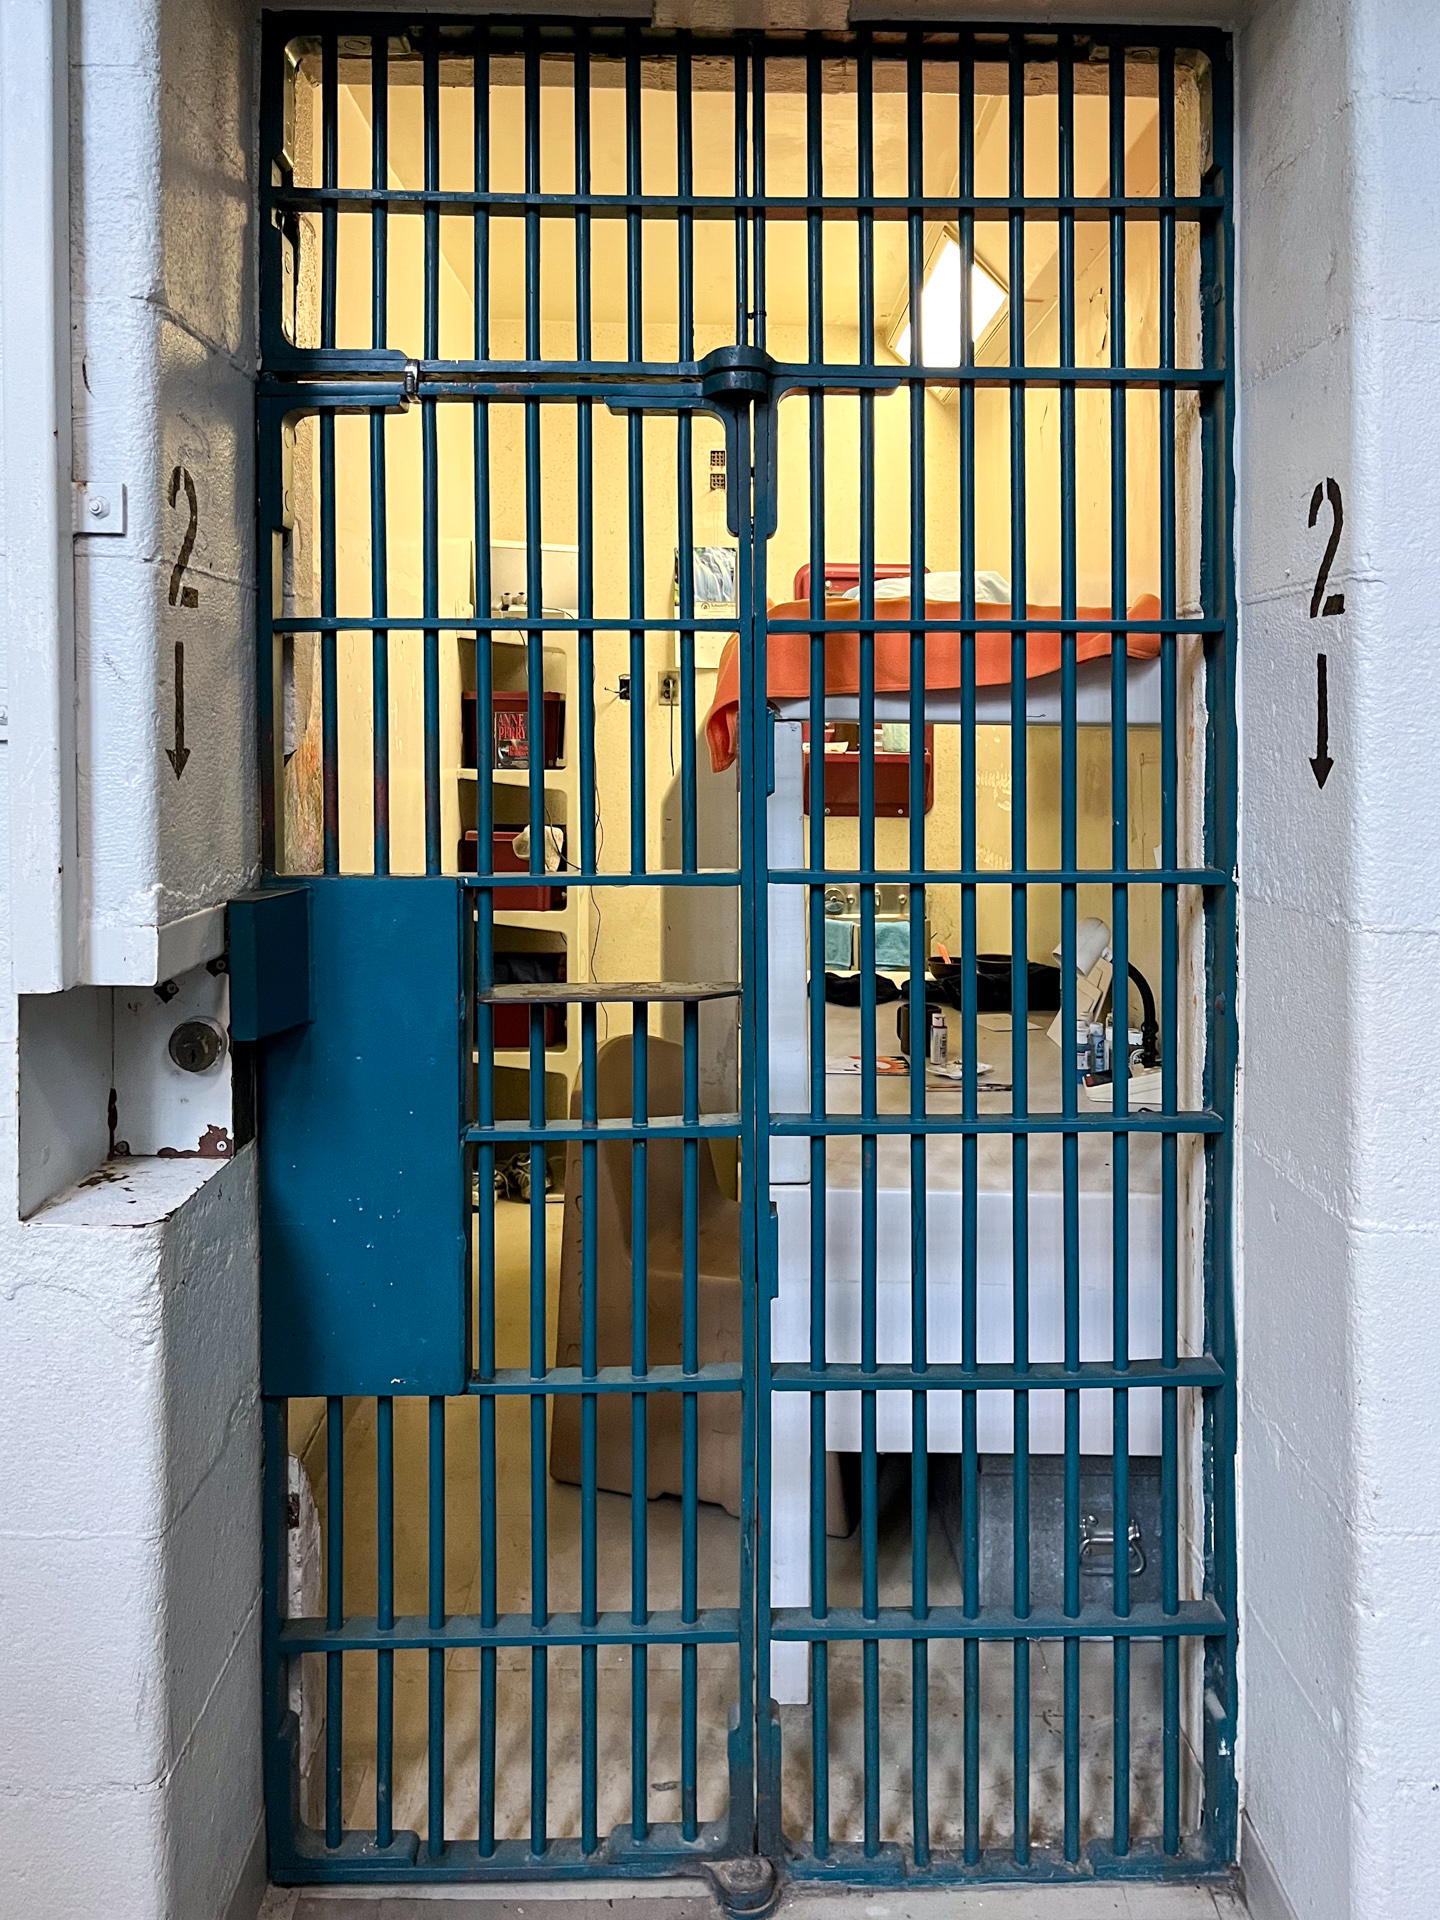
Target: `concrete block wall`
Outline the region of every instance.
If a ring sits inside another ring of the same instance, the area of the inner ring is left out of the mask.
[[[228,1165],[137,1159],[109,1178],[70,1190],[5,1240],[0,1322],[14,1377],[5,1395],[0,1444],[13,1467],[0,1520],[0,1607],[9,1651],[0,1684],[0,1910],[31,1920],[222,1914],[255,1849],[258,1827],[258,1320],[252,1252],[256,1200],[253,1148]]]
[[[125,0],[119,5],[82,4],[72,10],[71,166],[74,453],[76,477],[128,488],[126,535],[76,541],[80,977],[102,984],[147,983],[215,953],[224,934],[214,906],[249,881],[257,847],[253,648],[254,98],[255,22],[237,0]],[[166,754],[176,749],[177,648],[183,648],[186,759],[179,778]],[[190,517],[189,486],[195,490],[195,536],[182,576],[175,578]]]
[[[1440,1570],[1440,1458],[1433,1417],[1440,1311],[1434,1279],[1440,1212],[1433,1101],[1439,1078],[1440,845],[1430,827],[1440,693],[1433,665],[1433,530],[1440,522],[1434,398],[1440,383],[1440,199],[1424,156],[1440,134],[1440,13],[1417,0],[1272,0],[1254,7],[1240,35],[1240,495],[1243,1073],[1241,1202],[1244,1800],[1259,1914],[1273,1896],[1303,1920],[1419,1920],[1440,1902],[1440,1699],[1418,1676],[1436,1662],[1428,1599]],[[1345,594],[1343,615],[1309,617],[1330,511],[1306,526],[1313,487],[1329,477],[1341,487],[1346,523],[1328,588]],[[1317,652],[1328,660],[1331,772],[1322,790],[1314,775]]]

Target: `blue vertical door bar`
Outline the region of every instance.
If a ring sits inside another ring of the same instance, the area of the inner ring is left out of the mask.
[[[774,472],[776,424],[769,394],[757,397],[751,413],[752,455],[741,471],[746,537],[752,550],[751,613],[755,718],[764,745],[755,762],[753,971],[746,978],[756,1015],[754,1110],[756,1117],[751,1196],[757,1239],[752,1344],[756,1380],[769,1383],[771,1362],[771,1304],[778,1293],[778,1216],[772,1204],[769,1169],[769,968],[768,923],[770,858],[768,797],[774,769],[774,730],[768,703],[768,638],[767,613],[768,541],[775,529],[776,502],[768,484]],[[766,1632],[755,1662],[756,1808],[752,1844],[773,1854],[783,1846],[780,1812],[779,1731],[771,1704],[769,1638]],[[768,1620],[770,1607],[772,1444],[772,1399],[766,1391],[755,1425],[754,1482],[756,1492],[754,1585],[756,1617]],[[750,99],[749,167],[751,200],[763,204],[766,193],[766,66],[764,37],[752,34],[750,43]],[[750,223],[750,281],[749,344],[763,349],[766,337],[766,222],[762,211]]]
[[[437,1639],[446,1623],[446,1401],[439,1395],[428,1399],[428,1627]],[[427,1853],[431,1859],[441,1859],[445,1851],[445,1652],[443,1646],[432,1644],[427,1655],[427,1691],[428,1748],[427,1761]]]
[[[677,582],[678,586],[681,756],[682,872],[695,873],[698,861],[695,669],[693,420],[686,411],[677,419]],[[682,1369],[690,1377],[699,1367],[699,1273],[700,1141],[687,1136],[682,1151]],[[699,1403],[697,1394],[687,1391],[682,1400],[682,1619],[688,1623],[698,1618],[699,1592],[698,1484],[699,1468]],[[687,1644],[681,1650],[681,1823],[683,1840],[693,1842],[698,1835],[698,1648]],[[683,201],[693,192],[693,112],[689,39],[682,42],[676,55],[676,121],[677,189]],[[694,359],[694,217],[682,213],[677,227],[679,352],[682,361]],[[683,1122],[688,1129],[699,1121],[699,1008],[691,1002],[683,1008]]]
[[[1079,1137],[1068,1130],[1062,1137],[1062,1206],[1064,1363],[1067,1373],[1077,1373],[1080,1361],[1079,1200]],[[1080,1845],[1080,1639],[1069,1635],[1063,1644],[1063,1852],[1067,1861],[1078,1861]],[[1068,1386],[1064,1396],[1063,1539],[1063,1611],[1068,1620],[1080,1612],[1080,1394]],[[1061,869],[1073,873],[1078,864],[1077,825],[1076,636],[1066,629],[1061,636]],[[1061,617],[1067,621],[1077,618],[1075,386],[1067,383],[1060,388],[1061,537]],[[1062,1110],[1069,1116],[1077,1111],[1077,1091],[1071,1063],[1076,1031],[1076,885],[1069,881],[1061,886],[1061,958]],[[1074,46],[1070,36],[1061,36],[1058,63],[1058,188],[1063,201],[1074,195]],[[1073,212],[1061,212],[1059,227],[1059,311],[1061,368],[1069,370],[1075,365],[1075,224]]]
[[[337,1630],[344,1621],[344,1402],[341,1396],[328,1396],[326,1404],[326,1516],[325,1551],[326,1623],[328,1629]],[[343,1752],[343,1652],[330,1652],[326,1654],[325,1769],[325,1839],[327,1847],[337,1848],[343,1839],[342,1774]]]
[[[377,1555],[377,1628],[383,1631],[394,1628],[394,1451],[393,1398],[384,1395],[376,1400]],[[376,1845],[382,1849],[391,1845],[393,1834],[394,1654],[390,1648],[377,1649],[376,1816]]]
[[[531,1379],[543,1378],[547,1370],[545,1155],[543,1136],[546,1120],[545,1030],[544,1009],[533,1004],[529,1011],[529,1120],[532,1136],[528,1209],[529,1239],[528,1359]],[[529,1397],[531,1623],[538,1637],[548,1625],[548,1475],[546,1457],[546,1400],[542,1392]],[[537,1859],[547,1852],[549,1652],[542,1644],[531,1651],[531,1805],[530,1850]],[[530,732],[530,786],[534,789],[537,734]]]
[[[648,1373],[648,1144],[638,1137],[631,1147],[631,1372],[639,1382]],[[642,1390],[631,1394],[631,1623],[642,1628],[648,1619],[648,1398]],[[631,1832],[634,1842],[644,1842],[648,1833],[648,1658],[646,1644],[637,1636],[631,1648]],[[638,1001],[632,1008],[632,1115],[638,1127],[648,1122],[648,1006]]]
[[[763,614],[764,547],[756,538],[751,487],[752,421],[747,409],[739,408],[728,433],[728,456],[741,480],[730,492],[737,508],[731,528],[738,541],[740,809],[740,858],[753,883],[740,889],[740,959],[742,984],[740,1050],[742,1246],[741,1257],[742,1346],[750,1388],[742,1412],[741,1527],[737,1726],[732,1737],[730,1840],[742,1852],[755,1846],[757,1705],[769,1695],[768,1551],[769,1379],[768,1091],[766,994],[768,978],[765,814],[767,795],[768,723],[766,700],[766,632]],[[748,171],[744,144],[747,119],[738,98],[746,84],[742,56],[737,54],[737,171],[742,191]],[[753,424],[757,432],[769,426],[763,406]],[[766,1607],[765,1625],[757,1633],[757,1612]],[[756,443],[754,451],[763,457],[769,447]]]
[[[825,394],[817,387],[808,396],[808,501],[809,613],[814,622],[809,649],[810,752],[808,766],[808,842],[805,863],[813,875],[825,867],[825,636],[820,624],[826,615]],[[807,191],[811,204],[806,233],[808,357],[817,366],[825,359],[823,224],[817,205],[824,192],[823,73],[818,36],[810,35],[806,48]],[[809,1155],[809,1352],[811,1369],[822,1374],[826,1363],[826,1140],[818,1134],[811,1136]],[[828,1613],[828,1521],[825,1393],[814,1392],[809,1401],[810,1494],[809,1553],[811,1613],[820,1620]],[[830,1851],[829,1668],[827,1642],[816,1639],[810,1650],[812,1810],[812,1847],[817,1859],[825,1859]],[[810,1110],[813,1118],[824,1114],[826,1104],[825,885],[812,883],[808,890]]]
[[[436,196],[440,188],[440,72],[438,28],[427,21],[422,34],[423,110],[423,163],[425,188],[423,322],[425,359],[439,359],[440,227]],[[444,1398],[431,1395],[428,1405],[428,1623],[433,1634],[443,1629],[446,1603],[446,1415]],[[427,623],[423,638],[423,783],[426,874],[441,872],[439,629]],[[437,1861],[445,1852],[445,1651],[432,1645],[427,1654],[428,1786],[426,1852]],[[422,462],[423,612],[429,623],[439,612],[439,463],[436,401],[422,401]]]
[[[324,872],[339,873],[338,635],[329,627],[321,635],[322,691],[322,831]],[[321,617],[328,622],[336,617],[335,462],[335,415],[327,409],[319,419]],[[338,187],[338,55],[336,34],[322,35],[322,182],[328,190]],[[338,280],[338,209],[329,204],[322,215],[322,245],[320,311],[322,348],[335,345]]]
[[[1111,866],[1119,874],[1129,867],[1127,680],[1128,633],[1118,625],[1111,634]],[[1121,1376],[1129,1365],[1129,1137],[1117,1128],[1112,1143],[1112,1365]],[[1111,616],[1117,622],[1126,621],[1128,609],[1128,550],[1127,393],[1122,383],[1111,386],[1110,429],[1111,473]],[[1114,1613],[1122,1619],[1129,1614],[1129,1391],[1119,1387],[1112,1393],[1112,1576]],[[1118,1858],[1130,1851],[1130,1641],[1120,1634],[1113,1644],[1113,1849]],[[1123,879],[1112,885],[1112,941],[1114,972],[1114,1034],[1128,1062],[1129,886]],[[1125,220],[1113,214],[1110,223],[1111,367],[1124,367],[1127,361],[1127,257]],[[1110,185],[1112,198],[1126,193],[1126,48],[1111,47],[1109,74]],[[1128,1112],[1128,1070],[1113,1075],[1113,1109],[1117,1116]]]
[[[494,1122],[493,1009],[481,996],[493,982],[494,890],[484,884],[493,867],[493,807],[492,640],[487,623],[491,614],[490,479],[490,403],[482,397],[474,402],[472,428],[475,588],[476,777],[477,869],[475,952],[477,1090],[476,1123],[481,1133]],[[476,1150],[476,1372],[481,1384],[495,1376],[496,1260],[493,1205],[486,1204],[495,1187],[495,1147],[483,1140]],[[480,1607],[482,1624],[493,1626],[498,1618],[497,1563],[497,1459],[496,1404],[493,1394],[481,1393],[477,1412],[480,1521]],[[478,1856],[491,1859],[496,1847],[497,1658],[494,1646],[484,1646],[479,1652]],[[490,59],[488,33],[479,26],[475,45],[472,178],[477,195],[487,192],[490,175]],[[477,201],[472,239],[475,295],[473,352],[479,364],[489,358],[490,220],[486,207]]]
[[[423,695],[424,717],[423,779],[425,870],[430,876],[441,872],[439,627],[435,623],[439,610],[439,471],[437,402],[432,398],[421,400],[423,551]],[[423,29],[424,180],[427,195],[424,216],[424,350],[427,360],[439,359],[440,223],[436,196],[440,186],[439,46],[437,25],[432,20]]]
[[[1203,1447],[1209,1473],[1206,1494],[1207,1587],[1225,1615],[1225,1631],[1206,1642],[1204,1689],[1220,1703],[1220,1715],[1207,1718],[1204,1739],[1208,1786],[1204,1825],[1213,1850],[1221,1859],[1235,1857],[1237,1812],[1234,1764],[1236,1622],[1234,1474],[1236,1405],[1235,1330],[1230,1267],[1234,1088],[1237,1044],[1235,1008],[1236,892],[1232,883],[1206,895],[1206,989],[1211,1018],[1202,1096],[1225,1124],[1205,1145],[1205,1343],[1224,1367],[1223,1385],[1205,1396]],[[1201,610],[1222,632],[1206,641],[1206,850],[1209,863],[1233,880],[1236,860],[1237,750],[1234,673],[1237,620],[1230,565],[1234,549],[1233,434],[1235,387],[1229,290],[1234,285],[1234,239],[1228,210],[1217,207],[1201,224],[1201,365],[1224,370],[1224,387],[1202,390],[1200,433],[1204,487],[1201,512]],[[1212,99],[1212,161],[1201,182],[1202,199],[1229,200],[1233,162],[1233,106],[1227,63],[1211,59],[1218,73]]]
[[[1017,1388],[1013,1396],[1012,1519],[1012,1591],[1015,1618],[1022,1623],[1030,1613],[1030,1409],[1028,1392]],[[1020,876],[1028,870],[1027,784],[1028,761],[1027,700],[1028,635],[1016,628],[1011,637],[1011,867]],[[1023,877],[1011,886],[1011,1042],[1012,1112],[1019,1121],[1028,1112],[1028,891]],[[1028,1133],[1017,1130],[1012,1139],[1012,1234],[1013,1360],[1018,1375],[1029,1365],[1029,1258]],[[1011,592],[1012,610],[1028,606],[1026,449],[1027,383],[1015,376],[1009,384]],[[1013,1856],[1018,1866],[1028,1863],[1030,1852],[1030,1641],[1019,1637],[1013,1644]],[[1009,189],[1012,203],[1025,196],[1025,47],[1022,39],[1010,38],[1008,111]],[[1025,286],[1026,222],[1013,205],[1009,221],[1009,334],[1011,368],[1022,368],[1026,359],[1025,302],[1014,297],[1014,290]]]
[[[875,861],[874,636],[875,490],[875,394],[864,388],[859,398],[859,546],[861,631],[859,653],[859,868],[870,875],[859,890],[860,1044],[860,1110],[862,1122],[876,1113]],[[858,112],[860,361],[866,368],[874,365],[875,277],[874,220],[865,203],[874,193],[874,70],[869,33],[862,33],[857,53]],[[877,1366],[877,1243],[878,1135],[862,1131],[860,1142],[861,1375],[873,1375]],[[869,1623],[879,1616],[879,1586],[877,1397],[869,1386],[861,1394],[861,1554],[862,1618]],[[880,1844],[879,1639],[867,1636],[862,1641],[863,1847],[867,1859],[878,1855]]]
[[[1177,636],[1169,631],[1161,635],[1161,866],[1168,873],[1178,867]],[[1173,1617],[1179,1601],[1178,1391],[1172,1386],[1162,1387],[1161,1464],[1161,1604],[1165,1615]],[[1161,1337],[1163,1364],[1172,1368],[1178,1360],[1178,1136],[1168,1131],[1161,1139]],[[1178,1108],[1178,990],[1179,970],[1178,887],[1168,880],[1161,888],[1162,1109],[1171,1114]],[[1160,566],[1160,612],[1162,621],[1174,621],[1177,602],[1175,390],[1167,385],[1159,392]],[[1180,1646],[1172,1633],[1164,1638],[1162,1686],[1163,1849],[1172,1857],[1180,1848]],[[1176,225],[1173,213],[1163,213],[1160,224],[1159,346],[1162,369],[1175,367]],[[1160,193],[1163,199],[1176,193],[1174,48],[1159,49],[1159,97]]]
[[[544,641],[533,621],[544,613],[543,542],[540,404],[530,397],[523,404],[526,564],[526,741],[529,871],[543,876],[548,858],[544,784],[547,759],[544,728]],[[546,1149],[542,1138],[546,1122],[545,1012],[530,1006],[528,1082],[531,1130],[529,1201],[529,1367],[532,1380],[547,1372]],[[541,223],[533,201],[540,191],[540,44],[534,27],[526,26],[523,37],[525,233],[524,359],[533,363],[541,359]],[[548,1491],[546,1398],[537,1392],[529,1399],[531,1622],[538,1636],[548,1626]],[[530,1852],[538,1860],[548,1849],[549,1652],[538,1645],[531,1650],[530,1727],[531,1735]]]
[[[582,1322],[581,1367],[583,1379],[593,1381],[598,1371],[597,1229],[598,1147],[592,1138],[582,1144],[581,1169],[582,1240],[581,1253]],[[596,1507],[597,1477],[597,1395],[587,1392],[582,1401],[581,1534],[581,1617],[583,1626],[593,1630],[599,1620]],[[598,1846],[598,1716],[596,1648],[588,1644],[581,1649],[581,1843],[584,1854],[593,1854]],[[582,1123],[592,1129],[598,1120],[596,1008],[588,1005],[582,1009],[581,1064]]]
[[[322,839],[324,872],[339,873],[338,636],[329,626],[321,634],[322,709]],[[335,465],[335,416],[327,409],[319,418],[320,514],[320,613],[326,622],[336,618]],[[338,58],[336,34],[321,36],[322,184],[333,191],[338,185]],[[335,345],[338,271],[338,210],[330,204],[322,215],[320,319],[322,349]]]
[[[389,632],[382,627],[372,631],[372,777],[373,863],[375,875],[387,875],[390,868]],[[388,563],[385,411],[377,408],[370,410],[371,611],[382,620],[388,615]],[[377,32],[371,46],[372,186],[379,192],[389,188],[388,136],[388,37]],[[372,208],[372,348],[385,349],[388,331],[388,208],[382,201]]]
[[[973,876],[977,862],[977,801],[976,634],[972,624],[976,613],[975,386],[969,379],[960,388],[959,542],[961,614],[960,853],[962,872]],[[968,1129],[962,1137],[961,1295],[961,1364],[968,1374],[977,1364],[978,1260],[978,1137]],[[968,1636],[963,1642],[963,1760],[962,1859],[967,1867],[980,1859],[980,1641]],[[962,1612],[968,1622],[979,1614],[978,1394],[969,1386],[962,1393],[961,1521],[962,1525]],[[962,1115],[971,1124],[978,1114],[977,890],[972,877],[961,886],[962,1034]],[[964,202],[975,194],[975,62],[973,37],[961,36],[959,64],[958,190]],[[974,217],[967,207],[960,215],[960,348],[965,369],[974,365],[973,314]]]
[[[912,628],[909,637],[908,863],[912,876],[909,899],[910,1108],[919,1119],[926,1113],[928,1027],[925,995],[927,890],[912,877],[925,870],[925,738],[926,638],[923,629]],[[925,258],[923,217],[918,205],[924,198],[923,35],[913,28],[907,36],[906,78],[908,175],[907,270],[909,312],[919,317]],[[930,1857],[929,1772],[929,1642],[917,1632],[911,1648],[911,1703],[912,1851],[917,1868],[928,1866]],[[928,1398],[922,1390],[911,1394],[911,1615],[923,1622],[929,1612],[929,1473]],[[911,1246],[911,1371],[919,1378],[926,1372],[928,1340],[928,1223],[926,1138],[922,1132],[910,1138]],[[922,614],[926,611],[926,497],[925,386],[915,378],[909,385],[910,612],[914,618],[917,593]],[[911,327],[911,366],[917,370],[922,362],[922,328]]]
[[[647,867],[646,755],[645,728],[648,689],[646,683],[646,633],[638,623],[629,634],[629,757],[630,867],[633,875],[643,874]],[[644,415],[638,407],[627,413],[629,529],[629,613],[639,623],[645,618]],[[641,75],[638,36],[627,33],[625,52],[625,163],[626,193],[633,201],[642,191]],[[643,256],[642,251],[643,222],[638,211],[630,212],[626,222],[626,321],[628,358],[634,363],[644,360]]]
[[[594,630],[588,623],[594,609],[593,470],[593,409],[590,400],[579,400],[576,419],[579,630],[577,641],[580,868],[586,873],[595,871],[598,811],[595,760],[595,705]],[[598,1146],[587,1138],[581,1148],[581,1366],[584,1379],[593,1379],[598,1371]],[[597,1499],[598,1399],[592,1392],[582,1399],[581,1456],[581,1617],[587,1628],[599,1623],[596,1503]],[[599,1847],[598,1648],[588,1644],[581,1648],[581,1851],[592,1857]],[[581,33],[573,64],[574,156],[576,195],[588,194],[590,187],[590,61],[588,37]],[[575,231],[576,353],[584,361],[591,355],[590,223],[588,213],[577,211]],[[598,1118],[597,1059],[597,1011],[593,1005],[581,1009],[581,1101],[583,1125],[593,1128]]]

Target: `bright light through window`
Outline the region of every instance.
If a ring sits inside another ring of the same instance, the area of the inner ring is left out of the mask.
[[[928,366],[958,366],[963,360],[961,337],[961,256],[958,244],[947,236],[934,256],[921,293],[921,363]],[[979,340],[1006,302],[1006,289],[977,261],[973,261],[971,287],[972,339]],[[911,331],[908,311],[890,346],[901,361],[911,360]]]

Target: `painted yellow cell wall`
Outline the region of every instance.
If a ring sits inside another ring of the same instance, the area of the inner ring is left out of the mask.
[[[419,635],[391,639],[392,859],[396,871],[423,869],[423,650]],[[467,405],[437,407],[440,618],[469,614],[473,525],[474,414]],[[368,632],[340,640],[341,863],[348,870],[369,870],[371,841],[371,640]],[[422,607],[421,418],[417,407],[386,421],[389,612],[419,615]],[[626,422],[600,407],[594,411],[596,612],[627,613],[630,542]],[[629,665],[627,636],[596,637],[597,764],[601,771],[602,867],[623,866],[629,854],[629,706],[612,691]],[[1077,410],[1077,545],[1081,604],[1109,603],[1109,398],[1082,395]],[[1026,407],[1029,598],[1053,602],[1059,594],[1058,396],[1032,392]],[[337,594],[342,613],[370,611],[369,422],[344,416],[337,421]],[[1008,395],[982,390],[976,412],[976,563],[1011,574]],[[805,402],[792,398],[779,408],[779,520],[768,563],[771,600],[790,597],[795,570],[809,558],[809,450]],[[1158,413],[1152,395],[1132,397],[1128,411],[1128,598],[1156,588],[1158,561]],[[674,421],[645,422],[645,612],[660,618],[671,608],[678,475]],[[910,397],[900,392],[876,401],[875,518],[877,559],[908,560]],[[933,569],[958,564],[958,406],[934,395],[926,398],[926,560]],[[825,493],[827,558],[859,557],[859,402],[833,397],[826,406]],[[541,540],[572,544],[578,536],[575,411],[567,406],[540,407]],[[525,539],[524,408],[499,404],[490,409],[491,537]],[[660,898],[650,893],[603,917],[595,971],[611,977],[647,977],[661,958]],[[979,730],[977,840],[981,866],[1010,866],[1010,730]],[[677,660],[673,635],[650,640],[646,681],[648,858],[661,861],[665,798],[671,786],[671,714],[657,705],[657,672]],[[443,865],[452,869],[461,825],[458,765],[461,650],[457,627],[441,634]],[[1028,738],[1030,860],[1058,859],[1059,731],[1033,728]],[[1080,859],[1107,862],[1110,842],[1109,736],[1088,728],[1080,733]],[[420,222],[390,222],[390,338],[418,340],[423,281]],[[1129,754],[1131,860],[1148,867],[1158,837],[1158,740],[1134,729]],[[936,805],[926,824],[929,863],[959,865],[958,741],[955,729],[937,729]],[[466,250],[448,236],[442,252],[441,351],[473,352],[473,301]],[[1077,277],[1077,336],[1082,359],[1108,357],[1108,263],[1102,243]],[[370,264],[367,244],[341,236],[338,337],[369,338]],[[1154,271],[1133,239],[1128,331],[1135,357],[1155,353]],[[981,949],[1009,949],[1009,893],[996,887],[979,896]],[[1031,890],[1030,953],[1045,956],[1058,937],[1058,895]],[[1058,319],[1053,309],[1028,318],[1031,362],[1054,363]],[[958,942],[958,901],[952,890],[934,889],[930,908],[935,938]],[[907,822],[877,823],[877,856],[883,864],[907,864]],[[779,360],[805,358],[804,327],[779,324],[771,312],[768,346]],[[647,290],[673,312],[673,263],[651,248]],[[858,859],[854,822],[830,822],[827,845],[833,863]],[[1133,947],[1144,965],[1157,934],[1138,892],[1132,914]],[[624,358],[624,326],[605,320],[595,326],[595,356]],[[696,422],[694,468],[702,484],[719,423]],[[711,496],[696,489],[697,538],[722,540]],[[542,327],[542,353],[569,353],[574,330],[559,318]],[[342,88],[341,114],[357,147],[367,125],[359,103]],[[826,352],[848,358],[858,343],[829,326]],[[1085,890],[1081,910],[1110,915],[1107,889]],[[560,644],[567,697],[574,698],[574,642]],[[696,694],[703,712],[714,680],[702,672]],[[519,322],[496,312],[501,332]]]

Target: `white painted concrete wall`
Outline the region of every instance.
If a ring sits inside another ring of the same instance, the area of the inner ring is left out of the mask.
[[[210,908],[247,884],[256,856],[254,705],[252,694],[254,277],[253,272],[253,53],[246,9],[228,0],[131,0],[78,7],[73,100],[82,117],[72,145],[72,259],[76,477],[127,485],[126,536],[80,538],[76,562],[82,978],[104,984],[146,984],[220,951],[224,927]],[[184,646],[186,760],[180,778],[174,771],[176,646]],[[169,492],[177,469],[193,481],[198,516],[193,551],[181,579],[173,577],[190,516],[183,478],[173,507]]]
[[[1241,34],[1241,513],[1244,1031],[1243,1216],[1244,1790],[1249,1827],[1300,1920],[1417,1920],[1440,1905],[1440,1699],[1431,1615],[1440,1569],[1440,1466],[1435,1416],[1440,1310],[1435,1278],[1440,1212],[1434,1093],[1440,1082],[1440,845],[1432,828],[1440,695],[1434,661],[1434,529],[1440,525],[1440,471],[1435,426],[1440,379],[1440,202],[1431,155],[1440,136],[1440,11],[1424,0],[1270,0]],[[1332,586],[1345,591],[1345,614],[1311,621],[1307,610],[1323,541],[1305,527],[1312,487],[1332,475],[1343,489],[1347,521]],[[1322,792],[1313,779],[1316,651],[1328,654],[1333,772]]]
[[[0,1680],[0,1911],[29,1919],[219,1920],[254,1848],[259,1816],[258,1323],[253,1264],[254,1148],[217,1172],[211,1162],[141,1159],[115,1164],[115,1178],[73,1190],[0,1240],[0,1338],[9,1377],[0,1410],[0,1449],[9,1465],[0,1525],[0,1621],[8,1650]]]
[[[253,1148],[223,1161],[136,1157],[108,1162],[107,1090],[142,1071],[145,1046],[163,1047],[169,1021],[148,1017],[150,987],[222,950],[224,899],[252,880],[256,841],[253,725],[254,9],[229,0],[5,0],[0,152],[6,424],[27,377],[63,460],[64,523],[32,528],[36,479],[7,430],[1,504],[8,683],[22,691],[0,759],[0,828],[10,849],[0,916],[0,1348],[6,1377],[0,1397],[0,1641],[0,1913],[26,1920],[249,1920],[260,1883],[257,1199]],[[45,265],[25,249],[24,199],[38,168],[21,105],[44,46],[56,46],[61,77],[57,249],[69,272],[69,333],[54,394],[16,348],[16,311],[44,338],[24,281]],[[69,538],[71,477],[126,491],[125,534]],[[175,466],[195,477],[200,528],[187,574],[199,604],[170,606],[169,583],[187,518],[166,504]],[[179,781],[172,765],[175,642],[185,643],[189,760]],[[53,742],[67,724],[76,737],[57,772]],[[198,990],[224,991],[202,968]]]

